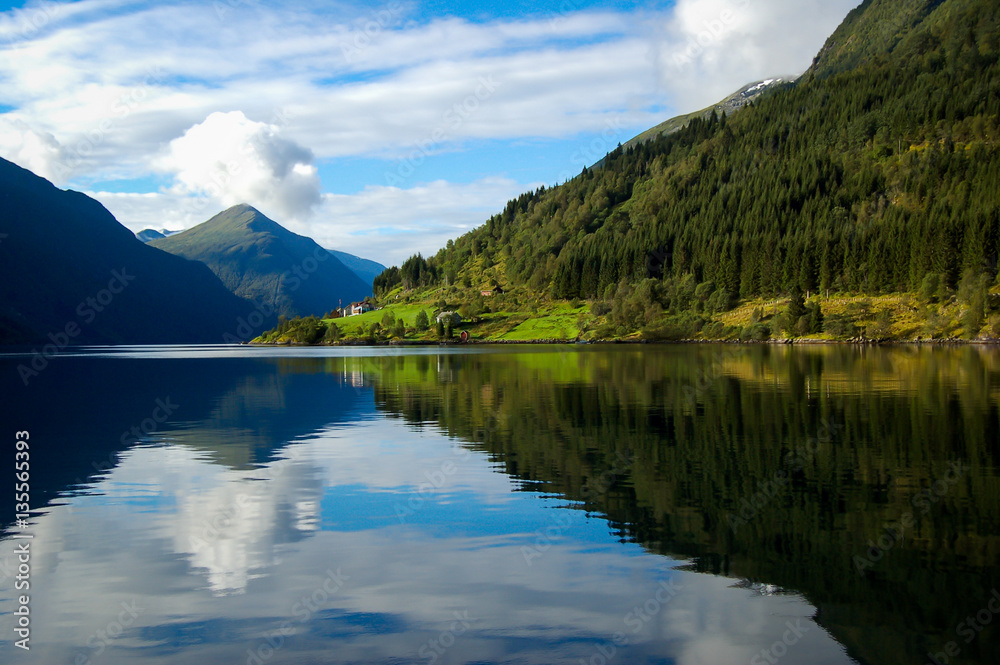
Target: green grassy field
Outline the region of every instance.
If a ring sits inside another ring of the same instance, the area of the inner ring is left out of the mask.
[[[540,308],[537,315],[524,318],[515,326],[499,335],[497,339],[514,341],[559,339],[574,340],[578,338],[581,333],[578,323],[578,315],[588,312],[588,306],[584,305],[574,308],[567,302],[557,302],[548,307]]]
[[[363,337],[374,323],[381,323],[384,315],[387,311],[392,313],[395,319],[402,318],[407,328],[414,327],[417,314],[422,310],[426,310],[433,323],[434,312],[432,304],[429,309],[424,303],[415,303],[400,305],[389,305],[382,309],[369,312],[355,316],[333,319],[324,319],[325,323],[335,322],[345,337]]]
[[[896,293],[870,296],[851,294],[834,294],[829,297],[814,298],[820,304],[824,317],[839,316],[850,317],[861,331],[876,322],[880,315],[887,313],[891,321],[889,338],[899,340],[936,339],[956,339],[960,337],[970,337],[969,332],[963,329],[962,316],[967,308],[953,298],[939,304],[926,304],[912,293]],[[789,298],[757,299],[743,302],[734,309],[713,317],[728,326],[750,326],[754,312],[762,313],[766,323],[788,306]],[[825,332],[799,337],[805,339],[834,341],[839,338]],[[984,327],[978,334],[996,334],[988,315]],[[1000,287],[993,287],[991,295],[996,298],[1000,293]]]
[[[872,330],[883,330],[880,339],[908,340],[949,339],[995,336],[1000,332],[1000,314],[987,315],[982,328],[974,336],[962,328],[963,315],[967,308],[952,296],[937,304],[922,302],[915,294],[900,293],[872,296],[849,294],[832,294],[828,297],[813,296],[809,301],[820,303],[825,322],[838,317],[849,320],[853,326],[851,335],[835,335],[827,331],[791,337],[802,340],[829,341],[871,337]],[[466,330],[474,341],[504,341],[513,342],[546,341],[664,339],[644,331],[616,328],[608,315],[592,315],[590,302],[570,302],[527,297],[522,293],[482,299],[487,311],[466,318],[453,328],[454,339]],[[459,311],[461,301],[478,290],[439,287],[415,291],[395,291],[385,296],[382,308],[357,316],[322,320],[323,328],[336,323],[345,342],[370,341],[372,324],[381,324],[387,313],[404,322],[406,330],[402,339],[389,330],[382,330],[377,341],[435,342],[439,341],[434,318],[441,311]],[[744,300],[731,310],[715,315],[703,314],[701,329],[683,333],[682,338],[699,340],[736,339],[758,322],[770,328],[770,338],[787,339],[789,334],[774,328],[774,318],[788,307],[789,298]],[[271,331],[256,339],[257,343],[301,343],[294,324],[283,334]],[[430,324],[427,330],[417,331],[415,323],[419,311],[427,312]],[[670,318],[665,315],[647,326],[654,334],[657,327],[670,322]],[[990,297],[1000,302],[1000,287],[995,287]],[[876,325],[880,318],[889,320],[887,326],[879,329]]]

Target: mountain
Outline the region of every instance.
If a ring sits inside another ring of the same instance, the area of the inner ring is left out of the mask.
[[[137,233],[136,236],[139,240],[145,243],[153,240],[165,238],[166,235],[154,229],[146,229]]]
[[[0,343],[48,343],[55,350],[71,344],[205,343],[223,341],[223,334],[234,334],[240,319],[253,311],[250,304],[232,295],[207,268],[143,244],[98,202],[78,192],[59,190],[53,184],[10,162],[0,159],[0,271]]]
[[[153,229],[144,229],[136,234],[136,237],[141,241],[145,243],[158,239],[162,239],[177,232],[165,231],[167,230],[160,231]]]
[[[890,2],[866,0],[852,11],[828,39],[815,59],[809,73],[809,77],[825,77],[859,68],[894,55],[898,50],[905,58],[922,55],[945,30],[966,28],[955,21],[954,12],[963,13],[981,2],[950,1],[945,9],[939,11],[940,0],[898,0]],[[968,22],[967,27],[975,33],[977,25]]]
[[[332,250],[327,250],[367,284],[371,284],[377,276],[385,270],[386,266],[371,260],[361,258],[342,251]]]
[[[673,133],[686,126],[695,118],[707,119],[714,113],[731,115],[765,93],[773,90],[778,87],[791,84],[797,79],[793,76],[771,78],[751,83],[744,86],[718,103],[699,111],[674,117],[642,133],[625,143],[623,147],[628,148],[640,143],[650,141],[663,135]]]
[[[940,305],[956,295],[968,315],[962,324],[935,326],[941,334],[977,336],[985,323],[1000,331],[1000,306],[989,294],[997,283],[1000,243],[1000,4],[989,0],[868,0],[847,17],[804,76],[763,96],[731,117],[694,118],[680,130],[610,152],[602,164],[557,187],[528,192],[509,202],[504,210],[428,259],[416,256],[375,279],[378,295],[399,288],[464,285],[467,291],[449,296],[472,301],[478,288],[522,289],[521,303],[547,298],[592,300],[617,335],[652,328],[669,328],[680,337],[699,334],[707,316],[730,310],[737,302],[802,294],[922,293],[920,315],[931,324]],[[774,330],[823,325],[819,311],[811,318],[791,306],[786,320],[768,310],[753,320]]]
[[[291,232],[248,205],[237,205],[190,229],[149,243],[153,247],[205,264],[217,275],[232,293],[260,304],[264,310],[288,317],[325,313],[338,306],[371,296],[372,289],[333,255],[309,238]]]

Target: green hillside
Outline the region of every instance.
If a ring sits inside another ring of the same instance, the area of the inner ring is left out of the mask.
[[[275,313],[272,324],[278,315],[289,316],[319,314],[371,295],[371,288],[335,257],[312,240],[289,231],[248,205],[239,205],[222,212],[206,222],[184,232],[151,241],[150,245],[185,258],[205,263],[234,294],[262,305],[265,311],[271,310]]]
[[[499,284],[518,301],[500,307],[523,314],[534,304],[585,300],[593,314],[590,337],[613,338],[645,334],[651,338],[810,336],[834,338],[975,337],[1000,333],[996,290],[1000,236],[1000,5],[984,0],[904,1],[870,0],[851,13],[826,44],[812,69],[792,85],[773,91],[733,115],[696,118],[676,132],[610,152],[601,165],[560,186],[524,193],[487,221],[428,258],[416,256],[376,278],[375,295],[421,299],[426,289],[445,288],[448,301],[472,302],[478,290]],[[746,314],[737,321],[726,314],[737,305]]]
[[[971,32],[976,31],[975,21],[963,25],[962,19],[970,18],[964,12],[976,2],[948,2],[949,7],[939,10],[942,0],[895,0],[891,2],[866,0],[849,14],[827,41],[815,59],[810,74],[822,77],[844,72],[871,63],[876,63],[888,56],[906,58],[922,54],[935,38],[939,37],[946,31],[967,29]],[[990,2],[979,3],[988,8]]]

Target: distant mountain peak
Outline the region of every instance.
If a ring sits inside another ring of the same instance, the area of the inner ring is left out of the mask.
[[[163,233],[154,229],[144,229],[136,234],[136,237],[144,243],[157,239],[161,239],[167,236]]]
[[[155,240],[161,239],[179,233],[176,231],[172,231],[165,229],[155,230],[157,229],[147,228],[135,234],[138,239],[145,243]]]
[[[191,230],[202,228],[209,230],[217,227],[244,228],[254,233],[267,234],[279,237],[284,237],[295,234],[251,205],[242,203],[224,210]]]
[[[364,280],[310,238],[292,232],[248,204],[243,203],[226,209],[204,222],[182,233],[152,242],[154,246],[185,258],[205,263],[235,295],[271,306],[276,314],[291,316],[327,313],[341,302],[357,301],[371,294],[371,283]]]
[[[226,220],[252,220],[258,218],[263,218],[268,219],[265,215],[251,205],[243,203],[231,207],[220,212],[205,222],[205,224],[211,224]]]
[[[246,203],[242,203],[231,207],[219,213],[208,221],[219,219],[232,219],[252,221],[259,219],[263,219],[269,222],[276,223],[254,207]]]

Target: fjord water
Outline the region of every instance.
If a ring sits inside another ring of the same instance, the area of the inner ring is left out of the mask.
[[[4,662],[57,663],[703,663],[928,663],[987,663],[1000,658],[1000,543],[1000,352],[993,348],[650,346],[374,349],[146,348],[93,349],[59,355],[25,387],[15,369],[25,356],[0,357],[5,399],[4,435],[12,462],[14,431],[30,430],[32,519],[22,530],[5,514],[0,554],[0,645]],[[15,534],[31,534],[31,651],[15,649]]]

